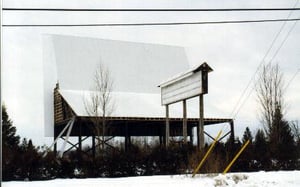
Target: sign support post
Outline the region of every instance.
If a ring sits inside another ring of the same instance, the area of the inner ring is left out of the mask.
[[[198,147],[201,151],[204,147],[204,114],[203,99],[203,95],[202,93],[199,97],[199,116],[198,133],[197,135],[198,139]]]
[[[169,145],[169,105],[165,105],[166,111],[166,117],[165,132],[165,146],[168,147]]]
[[[166,117],[165,140],[165,145],[168,146],[169,142],[168,142],[170,130],[169,117],[169,110],[168,105],[178,102],[183,101],[183,128],[182,126],[183,143],[186,144],[187,142],[187,134],[188,136],[187,127],[187,117],[186,100],[194,97],[199,96],[199,119],[197,133],[197,140],[198,146],[201,150],[204,146],[204,115],[203,98],[203,94],[208,94],[208,73],[214,70],[206,63],[197,66],[170,79],[162,83],[157,87],[161,87],[161,104],[166,106]]]
[[[186,144],[187,142],[187,114],[186,105],[186,101],[184,98],[183,103],[183,143]]]

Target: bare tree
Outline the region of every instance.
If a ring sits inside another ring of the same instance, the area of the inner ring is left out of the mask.
[[[295,120],[296,121],[292,121],[291,124],[291,129],[294,136],[295,140],[299,145],[300,143],[300,128],[299,121]]]
[[[264,125],[264,128],[267,135],[269,135],[275,115],[276,109],[280,108],[281,112],[284,110],[284,101],[283,92],[284,92],[283,88],[284,86],[283,75],[280,71],[278,65],[275,65],[269,64],[264,66],[260,74],[256,88],[257,96],[261,114],[260,117],[261,121]]]
[[[283,168],[287,166],[290,161],[294,162],[297,156],[295,142],[293,133],[289,122],[284,119],[283,110],[284,112],[284,86],[283,75],[280,70],[278,65],[272,65],[268,64],[270,65],[264,66],[259,78],[259,81],[257,85],[257,94],[260,107],[261,111],[261,119],[264,125],[266,134],[268,139],[268,145],[270,153],[272,158],[277,160],[279,164],[278,167]]]
[[[96,134],[97,142],[99,150],[104,149],[105,140],[105,136],[107,121],[107,117],[111,115],[114,109],[114,106],[111,93],[113,88],[113,81],[109,70],[107,67],[100,63],[97,68],[94,74],[94,84],[92,90],[89,94],[88,98],[84,98],[85,109],[88,115],[92,117],[92,121],[94,125],[94,133]]]

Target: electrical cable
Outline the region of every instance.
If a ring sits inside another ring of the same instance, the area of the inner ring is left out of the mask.
[[[296,21],[300,20],[300,18],[295,18],[291,19],[273,19],[253,20],[238,20],[218,21],[209,21],[189,22],[159,22],[139,23],[102,23],[82,24],[4,24],[1,26],[6,27],[94,27],[94,26],[98,27],[127,26],[164,26],[185,25],[197,25],[218,24],[231,24],[252,23],[273,22],[279,22],[286,21],[284,22],[291,21]]]
[[[284,89],[285,90],[287,90],[291,83],[299,72],[300,72],[300,68],[298,69],[297,70],[290,80],[288,82]]]
[[[106,12],[104,11],[110,12],[114,11],[115,12],[149,12],[186,12],[190,11],[199,12],[218,12],[239,11],[299,11],[300,9],[300,8],[294,8],[296,7],[292,8],[219,8],[221,9],[215,8],[208,9],[206,8],[192,8],[194,9],[188,8],[146,8],[148,9],[142,8],[119,8],[115,9],[107,8],[2,8],[3,11],[95,11],[93,12],[98,11]]]
[[[278,33],[277,33],[270,46],[263,58],[261,62],[257,68],[254,74],[251,78],[245,89],[239,99],[234,109],[230,115],[234,117],[232,117],[234,120],[239,113],[242,107],[246,102],[250,96],[253,91],[255,87],[255,84],[252,88],[247,96],[242,103],[237,109],[236,113],[233,116],[233,113],[236,107],[240,102],[241,99],[248,89],[253,81],[254,81],[256,75],[258,71],[265,62],[265,59],[268,54],[285,26],[287,22],[284,22],[281,27]],[[270,64],[279,52],[283,45],[286,41],[291,32],[294,28],[296,25],[297,21],[295,21],[293,25],[288,32],[284,39],[281,43],[279,47],[276,51],[271,59],[268,64]],[[288,84],[289,85],[291,81],[295,78],[300,69],[298,69],[298,70]],[[222,128],[222,132],[227,130],[228,126],[226,124],[226,127],[224,131],[225,124],[224,124]],[[290,17],[293,12],[291,10],[287,17],[288,18]],[[295,4],[294,5],[295,8],[299,2],[299,0],[297,0]],[[288,87],[287,85],[286,89]]]
[[[243,97],[246,93],[251,84],[254,80],[256,76],[256,75],[261,67],[265,62],[265,58],[266,58],[273,47],[278,38],[281,33],[287,22],[284,22],[281,27],[279,31],[276,35],[271,44],[266,53],[259,64],[251,78],[246,87],[243,91],[237,102],[234,107],[231,113],[230,114],[231,117],[235,112],[238,113],[237,109],[239,108],[241,108],[237,106],[239,106],[242,99],[246,99]],[[287,20],[290,17],[293,12],[294,11],[290,11],[287,17]],[[293,7],[294,8],[296,7],[299,2],[299,0],[297,0]],[[234,115],[235,117],[237,114]],[[250,94],[247,95],[250,96]],[[248,98],[247,96],[246,98]]]
[[[295,27],[297,23],[298,22],[294,22],[293,26],[290,29],[284,39],[281,43],[279,47],[274,54],[268,64],[271,64],[274,59],[277,55],[284,44],[288,38],[291,32]],[[242,106],[243,106],[250,96],[255,88],[256,83],[254,82],[255,83],[251,90],[243,102],[238,109],[236,113],[233,117],[233,118],[237,118],[236,117],[238,114]]]

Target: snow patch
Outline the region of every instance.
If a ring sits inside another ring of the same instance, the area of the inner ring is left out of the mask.
[[[108,187],[112,186],[117,187],[136,187],[140,186],[147,187],[153,186],[176,187],[193,187],[197,186],[214,187],[223,187],[227,186],[238,187],[271,187],[275,186],[296,187],[300,186],[300,171],[278,171],[276,172],[260,172],[238,173],[230,173],[225,175],[219,174],[199,174],[192,178],[190,174],[186,175],[160,176],[126,177],[128,178],[106,178],[84,179],[58,179],[46,181],[27,181],[19,182],[21,181],[3,182],[2,185],[4,187],[55,187],[59,186],[70,187],[82,187],[103,186]]]

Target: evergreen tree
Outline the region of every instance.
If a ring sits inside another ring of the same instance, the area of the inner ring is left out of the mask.
[[[255,136],[254,147],[254,158],[256,162],[255,164],[257,169],[261,170],[262,169],[266,170],[269,169],[270,161],[269,153],[268,148],[268,144],[263,130],[259,129],[256,134]]]
[[[289,164],[290,163],[296,160],[296,147],[293,134],[292,133],[291,129],[288,122],[283,119],[282,113],[280,107],[281,106],[277,106],[275,113],[273,122],[269,137],[270,149],[272,157],[272,158],[277,160],[278,161],[278,165],[280,169],[286,169],[290,167]]]
[[[270,64],[263,67],[256,88],[258,100],[260,106],[261,112],[260,114],[262,123],[263,123],[269,144],[271,159],[273,163],[272,165],[279,169],[292,169],[290,163],[296,161],[296,147],[293,134],[292,135],[291,129],[288,122],[284,119],[283,114],[284,106],[284,89],[285,87],[284,82],[283,75],[278,65],[272,65]]]
[[[294,140],[296,144],[296,156],[298,159],[298,168],[300,168],[300,129],[299,122],[297,121],[292,121],[291,123],[291,127],[292,133],[294,137]]]
[[[253,157],[253,147],[252,143],[253,137],[251,132],[249,128],[250,127],[246,127],[246,128],[243,135],[242,142],[244,144],[249,140],[250,142],[246,148],[241,155],[239,159],[237,164],[240,169],[240,171],[252,171],[253,169],[252,163]]]
[[[2,105],[2,136],[3,148],[14,148],[18,145],[20,141],[20,137],[16,135],[16,126],[15,128],[12,124],[12,122],[9,118],[5,105]]]
[[[20,137],[16,135],[16,128],[12,125],[12,121],[10,120],[5,106],[3,104],[2,107],[2,174],[3,180],[10,180],[14,179],[14,175],[17,168],[15,161],[16,161],[16,157],[19,155],[18,152],[19,148],[18,145],[20,141]]]
[[[38,150],[33,144],[31,139],[27,140],[28,139],[24,138],[20,146],[20,153],[19,151],[20,156],[19,156],[17,161],[18,169],[16,173],[20,178],[30,180],[38,179],[42,178],[42,170],[41,165],[42,163],[41,156],[38,152]]]
[[[251,144],[253,140],[252,132],[251,134],[251,132],[249,128],[250,127],[246,127],[245,131],[244,132],[242,142],[244,143],[249,140],[250,142]]]

